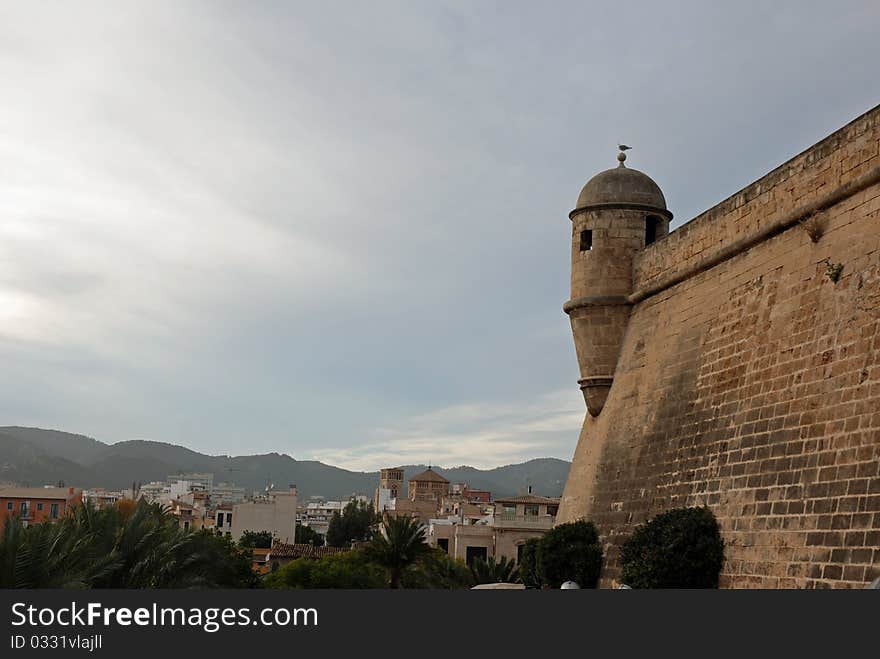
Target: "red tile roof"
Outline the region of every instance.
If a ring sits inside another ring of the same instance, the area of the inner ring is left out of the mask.
[[[428,469],[410,478],[409,481],[436,482],[440,482],[449,483],[449,481],[429,467]]]
[[[545,504],[552,505],[559,504],[560,499],[531,494],[510,497],[499,498],[494,501],[497,503],[509,503],[540,504]]]
[[[342,548],[326,546],[315,546],[308,544],[288,544],[274,540],[267,560],[274,558],[321,558],[325,556],[351,551],[346,548]]]

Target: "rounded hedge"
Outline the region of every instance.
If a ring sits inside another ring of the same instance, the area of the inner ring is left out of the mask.
[[[536,548],[538,569],[542,582],[554,588],[558,588],[566,581],[575,581],[582,588],[596,588],[602,563],[602,548],[599,542],[598,533],[593,523],[582,520],[576,522],[558,525],[542,537]]]
[[[709,507],[674,509],[658,515],[638,528],[622,547],[620,558],[622,570],[622,581],[633,588],[717,588],[719,576],[724,560],[724,543],[716,520]]]

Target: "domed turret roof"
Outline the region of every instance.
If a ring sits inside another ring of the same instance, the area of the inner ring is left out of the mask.
[[[648,176],[642,172],[627,167],[622,163],[626,155],[621,153],[620,163],[618,167],[601,172],[590,179],[583,188],[578,198],[576,209],[606,205],[631,205],[664,211],[668,214],[664,196],[658,185]]]

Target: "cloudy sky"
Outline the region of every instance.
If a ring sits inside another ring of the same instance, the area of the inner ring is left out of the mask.
[[[618,140],[635,146],[628,162],[659,182],[679,225],[880,102],[880,5],[876,2],[444,2],[319,3],[268,2],[2,3],[0,13],[0,424],[34,425],[88,434],[107,442],[138,438],[172,442],[217,455],[276,451],[359,469],[409,462],[488,467],[540,456],[571,457],[584,411],[569,326],[560,308],[568,293],[569,219],[579,189],[592,174],[614,165]]]

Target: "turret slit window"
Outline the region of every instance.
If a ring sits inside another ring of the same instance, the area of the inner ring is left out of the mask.
[[[592,230],[582,230],[580,233],[580,251],[588,251],[592,249]]]
[[[646,218],[645,231],[645,246],[649,245],[656,241],[658,232],[658,228],[660,224],[660,218],[649,214]]]

